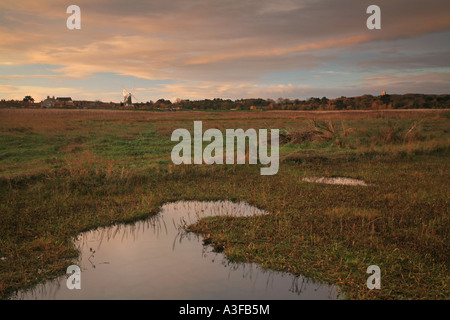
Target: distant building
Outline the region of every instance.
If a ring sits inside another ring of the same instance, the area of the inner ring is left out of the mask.
[[[49,96],[47,96],[47,98],[41,102],[41,106],[44,108],[51,108],[55,107],[56,103],[56,100],[54,96],[52,98]]]
[[[59,97],[57,98],[56,99],[56,106],[60,107],[64,107],[73,106],[74,104],[71,98],[72,97]]]
[[[386,91],[382,91],[381,95],[383,96],[386,95]]]

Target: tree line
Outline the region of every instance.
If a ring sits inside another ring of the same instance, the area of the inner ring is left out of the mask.
[[[174,102],[164,99],[160,99],[155,102],[151,101],[141,105],[141,107],[152,109],[177,108],[188,110],[247,110],[256,109],[279,110],[363,110],[386,109],[445,109],[450,108],[450,95],[446,94],[439,95],[423,94],[386,94],[381,96],[365,95],[354,97],[342,97],[333,99],[312,97],[305,100],[296,99],[278,98],[277,100],[256,98],[248,99],[240,99],[234,100],[217,98],[213,99],[193,100],[178,99]]]
[[[178,99],[174,101],[164,99],[160,99],[154,102],[138,103],[133,104],[135,109],[152,110],[172,110],[176,109],[189,110],[256,110],[260,109],[269,110],[365,110],[390,109],[450,109],[450,95],[446,94],[435,95],[431,94],[387,94],[376,96],[366,94],[361,96],[351,97],[341,97],[332,99],[312,97],[304,100],[298,99],[279,98],[275,100],[258,98],[232,100],[219,98],[198,100]],[[24,100],[0,100],[0,107],[19,107],[36,106],[34,99],[30,96],[25,96]],[[111,108],[116,104],[112,103],[106,104],[98,100],[95,105],[90,105],[89,108]]]

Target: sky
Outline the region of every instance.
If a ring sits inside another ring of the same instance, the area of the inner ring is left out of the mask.
[[[21,99],[30,94],[37,102],[49,96],[69,96],[76,100],[122,101],[122,88],[132,89],[135,100],[146,102],[161,99],[225,99],[258,98],[268,99],[355,96],[366,94],[378,95],[384,90],[392,94],[417,93],[450,94],[450,0],[181,0],[39,0],[0,0],[0,99]],[[369,30],[365,24],[370,15],[365,11],[373,3],[381,8],[381,29]],[[81,11],[81,29],[69,30],[65,24],[70,15],[66,11],[71,4],[78,5]]]

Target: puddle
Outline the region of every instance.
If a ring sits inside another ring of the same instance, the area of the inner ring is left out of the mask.
[[[81,254],[76,263],[81,269],[81,289],[69,290],[66,285],[68,274],[44,283],[31,290],[18,292],[11,299],[56,299],[60,300],[77,299],[135,299],[173,300],[198,299],[219,300],[270,299],[274,300],[311,299],[340,299],[339,291],[337,287],[321,283],[307,278],[286,273],[264,270],[259,265],[250,263],[230,263],[223,254],[212,251],[212,247],[203,245],[201,235],[185,232],[181,226],[193,223],[198,219],[205,216],[228,215],[244,216],[267,213],[244,202],[236,203],[229,201],[210,202],[188,201],[182,201],[163,205],[160,213],[147,219],[126,225],[122,224],[106,228],[102,228],[80,234],[75,240],[75,244],[80,250]]]
[[[315,183],[333,184],[342,185],[353,185],[364,186],[368,186],[368,185],[365,181],[357,179],[342,177],[307,177],[302,179],[303,181]]]

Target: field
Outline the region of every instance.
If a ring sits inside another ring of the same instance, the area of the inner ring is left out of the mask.
[[[407,110],[320,112],[285,111],[249,112],[156,112],[89,110],[0,109],[0,297],[6,299],[10,293],[64,273],[77,253],[71,245],[70,237],[88,229],[120,222],[132,222],[156,213],[164,202],[179,200],[219,200],[246,201],[272,214],[248,218],[207,218],[188,228],[191,232],[203,233],[205,241],[234,261],[251,261],[260,263],[263,267],[307,276],[338,285],[344,291],[346,299],[448,299],[450,218],[448,210],[449,182],[450,112],[446,110]],[[192,131],[194,120],[203,120],[203,129],[280,128],[280,168],[275,176],[260,176],[260,165],[173,165],[170,156],[174,143],[170,138],[174,129],[183,128]],[[364,180],[369,186],[333,185],[304,182],[303,177],[346,177]],[[369,290],[366,286],[368,265],[378,265],[381,269],[381,289]]]

